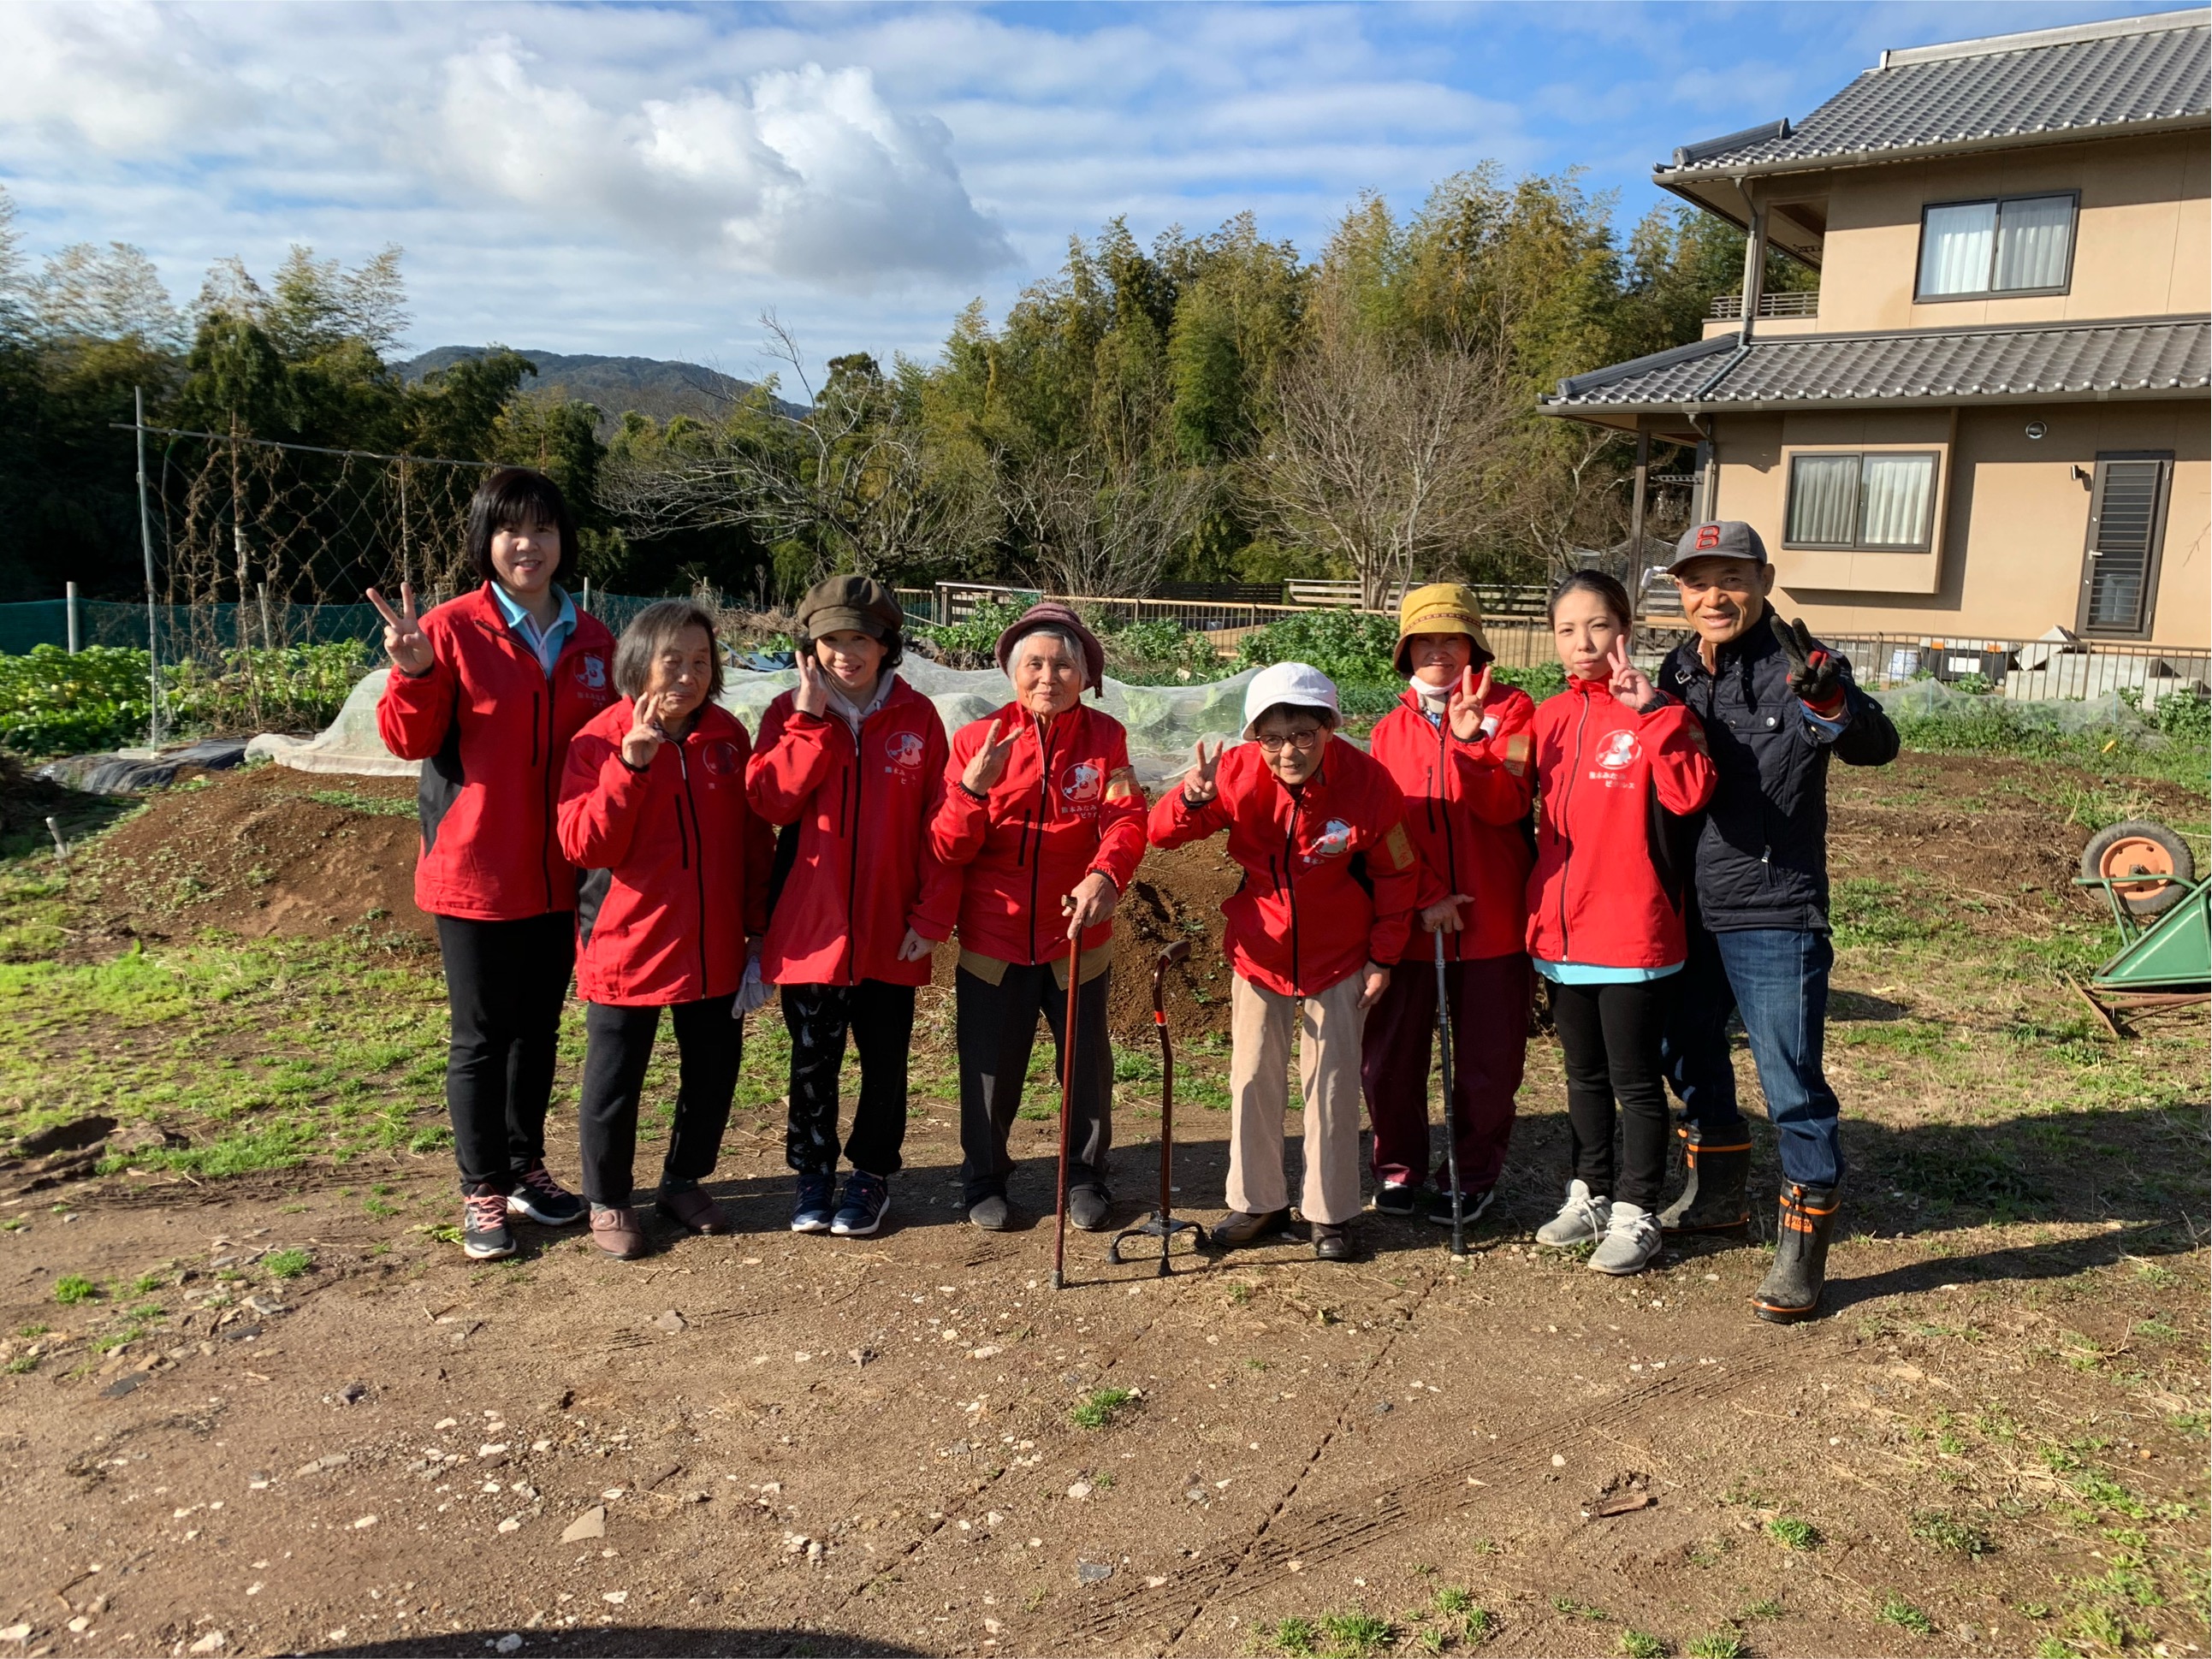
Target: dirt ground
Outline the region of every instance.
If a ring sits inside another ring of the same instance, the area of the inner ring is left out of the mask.
[[[1528,1242],[1555,1203],[1567,1150],[1557,1051],[1539,1037],[1502,1195],[1456,1264],[1434,1225],[1366,1219],[1361,1261],[1320,1265],[1303,1244],[1112,1266],[1097,1237],[1069,1236],[1070,1288],[1050,1290],[1051,1222],[981,1236],[960,1219],[945,994],[924,994],[912,1126],[888,1230],[868,1241],[790,1235],[775,1015],[753,1022],[745,1085],[715,1181],[740,1230],[617,1265],[577,1237],[526,1226],[518,1261],[472,1266],[446,1237],[455,1212],[436,1088],[444,1016],[410,889],[409,786],[257,771],[191,783],[78,846],[66,881],[16,861],[0,996],[15,1051],[0,1074],[0,1653],[1074,1654],[2074,1654],[2202,1652],[2205,1639],[2207,1237],[2202,1016],[2115,1042],[2094,1030],[2062,976],[2109,948],[2107,923],[2067,884],[2091,813],[2154,811],[2202,830],[2203,800],[2162,785],[2081,781],[2022,763],[1917,757],[1836,781],[1838,986],[1830,1048],[1853,1170],[1825,1318],[1781,1330],[1747,1316],[1771,1235],[1677,1243],[1650,1273],[1617,1282]],[[1173,980],[1178,1204],[1212,1219],[1225,1170],[1218,904],[1235,873],[1206,847],[1148,859],[1127,899],[1116,973],[1118,1222],[1143,1214],[1158,1142],[1149,966],[1163,941],[1190,938],[1194,966]],[[1047,1104],[1016,1124],[1017,1204],[1048,1209],[1054,1127]],[[573,1173],[573,1040],[550,1134],[556,1171]],[[1774,1181],[1762,1120],[1755,1190]]]

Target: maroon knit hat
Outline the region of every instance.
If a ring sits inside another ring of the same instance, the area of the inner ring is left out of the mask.
[[[1007,672],[1010,657],[1016,642],[1025,635],[1044,627],[1061,629],[1073,635],[1082,647],[1088,684],[1095,696],[1102,693],[1104,673],[1104,653],[1102,644],[1072,607],[1044,600],[1033,605],[1001,634],[995,648],[995,658],[1002,672]]]

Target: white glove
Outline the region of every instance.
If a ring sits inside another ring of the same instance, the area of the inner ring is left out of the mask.
[[[763,979],[761,966],[761,947],[757,944],[750,948],[741,986],[733,1000],[732,1018],[741,1019],[765,1005],[775,988]]]

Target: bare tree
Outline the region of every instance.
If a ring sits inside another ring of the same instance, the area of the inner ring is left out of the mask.
[[[777,377],[764,380],[750,409],[721,428],[701,428],[609,464],[601,497],[621,520],[641,535],[681,527],[744,526],[769,542],[796,542],[812,547],[817,572],[838,568],[880,577],[973,541],[987,529],[992,507],[988,492],[969,488],[961,468],[946,461],[913,402],[864,355],[834,359],[829,380],[817,393],[806,373],[803,355],[790,331],[772,313],[763,317],[770,356],[782,362],[808,398],[805,413],[787,415],[774,397]]]
[[[1152,589],[1165,561],[1189,537],[1212,497],[1216,481],[1201,468],[1148,472],[1103,455],[1096,445],[1070,453],[1042,455],[1005,474],[1006,514],[1035,546],[1038,577],[1052,592],[1084,596],[1140,596]]]
[[[1314,341],[1279,380],[1275,429],[1255,466],[1257,494],[1285,531],[1341,556],[1358,575],[1364,606],[1379,608],[1393,584],[1443,567],[1486,532],[1500,506],[1486,486],[1518,410],[1495,360],[1487,354],[1427,343],[1394,344],[1338,307],[1321,319]]]

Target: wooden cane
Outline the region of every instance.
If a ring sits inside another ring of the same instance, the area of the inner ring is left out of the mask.
[[[1078,929],[1069,943],[1067,1001],[1064,1024],[1062,1095],[1060,1125],[1054,1258],[1051,1287],[1056,1291],[1065,1287],[1064,1264],[1073,1094],[1078,1048],[1079,996],[1080,987],[1081,929]]]

